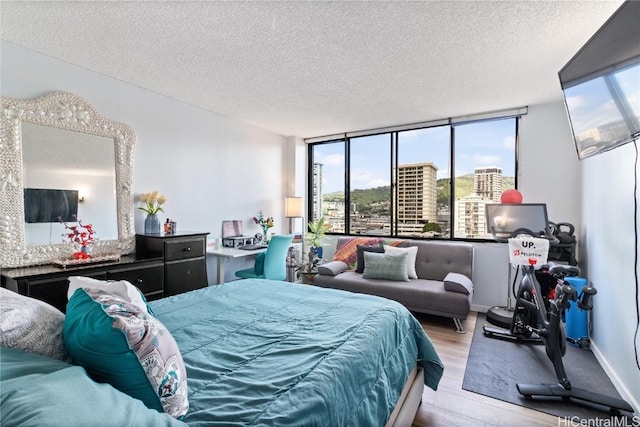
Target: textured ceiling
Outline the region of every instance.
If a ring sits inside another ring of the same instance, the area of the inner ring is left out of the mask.
[[[282,134],[309,137],[453,117],[554,101],[562,98],[556,73],[616,10],[623,1],[425,1],[413,2],[371,1],[286,1],[241,2],[231,1],[159,2],[122,1],[102,2],[14,2],[0,1],[0,37],[10,42],[220,114]]]

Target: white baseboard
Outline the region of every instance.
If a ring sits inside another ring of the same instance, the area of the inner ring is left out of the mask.
[[[590,349],[605,372],[622,398],[628,402],[633,408],[636,414],[640,414],[640,401],[638,401],[638,396],[633,396],[625,386],[616,373],[614,369],[613,369],[595,343],[591,339],[590,344]]]

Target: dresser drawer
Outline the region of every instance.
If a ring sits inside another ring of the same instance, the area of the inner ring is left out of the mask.
[[[162,263],[157,265],[142,268],[120,269],[113,271],[109,271],[107,274],[107,280],[125,280],[136,286],[144,294],[153,294],[158,293],[162,294],[164,290],[164,268]]]
[[[168,262],[165,265],[165,276],[167,281],[167,285],[165,291],[165,295],[169,296],[197,289],[203,288],[207,286],[207,282],[206,263],[203,257],[199,259]]]
[[[27,280],[26,285],[27,295],[34,298],[47,302],[57,308],[62,312],[66,312],[67,298],[67,293],[69,285],[68,276],[57,277],[44,279]],[[85,274],[84,276],[100,280],[102,280],[106,277],[104,273],[96,273],[94,274]]]
[[[165,241],[165,260],[168,261],[201,257],[205,255],[205,238],[192,238],[190,239],[173,239],[170,241]]]

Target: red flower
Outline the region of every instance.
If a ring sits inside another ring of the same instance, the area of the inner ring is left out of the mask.
[[[83,224],[81,220],[74,216],[77,221],[77,225],[70,226],[65,222],[60,219],[60,221],[70,232],[65,235],[71,242],[79,244],[84,247],[85,247],[94,242],[94,230],[92,224]],[[79,259],[84,259],[90,256],[83,252],[79,252],[74,254],[74,258]]]

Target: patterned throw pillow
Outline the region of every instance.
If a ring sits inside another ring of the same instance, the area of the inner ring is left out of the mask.
[[[68,361],[69,357],[64,347],[62,335],[65,315],[54,307],[42,301],[22,295],[4,288],[0,288],[0,346],[23,350],[63,361]]]
[[[336,261],[344,261],[349,267],[349,269],[355,269],[357,264],[357,246],[378,246],[384,244],[395,246],[401,243],[401,240],[366,237],[354,237],[349,239],[339,248],[335,252],[333,260]]]
[[[384,245],[384,253],[397,254],[407,252],[408,255],[407,260],[407,272],[409,279],[416,279],[418,278],[415,267],[418,249],[418,246],[402,247],[395,247],[388,245]]]
[[[136,288],[126,281],[112,282],[86,281],[82,287],[77,288],[68,302],[63,334],[66,348],[74,363],[81,365],[95,381],[108,383],[123,392],[140,400],[148,407],[180,419],[186,414],[188,409],[186,369],[175,339],[159,320],[152,316]]]
[[[395,281],[409,281],[407,273],[407,261],[408,253],[405,252],[398,254],[364,252],[365,266],[363,274],[363,278],[374,279],[383,279]]]

